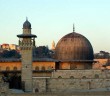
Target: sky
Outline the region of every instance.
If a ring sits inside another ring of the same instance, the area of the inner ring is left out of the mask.
[[[102,50],[105,51],[110,52],[110,42],[109,44],[110,38],[110,0],[0,0],[0,34],[1,32],[0,39],[0,44],[6,43],[13,44],[18,44],[18,38],[15,36],[18,34],[22,34],[22,30],[23,24],[25,21],[27,16],[32,28],[32,34],[33,34],[37,35],[36,42],[36,46],[43,46],[43,45],[47,46],[48,45],[50,49],[53,39],[57,45],[57,42],[65,35],[71,32],[72,32],[73,26],[73,22],[75,26],[75,32],[79,33],[85,36],[91,43],[93,47],[95,53],[96,53]]]

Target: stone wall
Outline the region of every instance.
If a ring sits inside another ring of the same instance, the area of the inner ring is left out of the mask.
[[[68,92],[80,90],[85,90],[98,89],[103,88],[108,90],[109,87],[110,89],[110,70],[58,70],[53,72],[53,77],[49,78],[33,78],[33,82],[34,88],[33,90],[36,92]]]
[[[46,92],[46,83],[47,79],[45,78],[34,78],[33,81],[33,92]]]
[[[33,92],[36,94],[31,94],[25,95],[27,94],[23,94],[21,95],[20,93],[20,96],[36,96],[37,93],[37,96],[77,96],[79,95],[74,95],[75,92],[86,92],[88,95],[88,91],[90,91],[94,93],[91,94],[95,93],[92,91],[102,92],[100,91],[103,90],[102,94],[103,93],[105,89],[105,91],[109,91],[110,89],[110,70],[58,70],[53,73],[53,77],[49,78],[42,78],[44,77],[38,78],[34,77],[33,80]],[[0,83],[1,88],[0,91],[2,94],[7,94],[8,92],[8,88],[7,84],[3,83]],[[19,96],[19,94],[9,94],[6,96]],[[87,95],[80,95],[83,96],[89,96]],[[96,96],[100,96],[102,95],[97,95],[96,93]],[[93,96],[95,95],[90,95]],[[104,96],[103,94],[102,96]],[[63,94],[64,93],[66,94]],[[49,95],[46,95],[47,94]],[[68,94],[70,95],[67,95]]]
[[[34,89],[35,89],[39,90],[34,92],[69,92],[82,91],[80,90],[84,91],[96,89],[100,89],[102,88],[108,90],[110,87],[110,79],[68,79],[70,78],[64,79],[62,78],[58,79],[60,78],[52,79],[53,78],[43,79],[45,78],[40,79],[36,78],[38,79],[34,79]]]
[[[110,92],[76,92],[72,93],[36,93],[32,94],[34,93],[30,93],[16,94],[10,94],[7,96],[110,96]]]
[[[0,96],[4,96],[9,93],[9,84],[5,82],[3,82],[1,75],[0,77]]]
[[[94,79],[103,78],[110,78],[110,70],[106,70],[102,69],[103,70],[96,70],[90,69],[92,70],[58,70],[54,71],[52,76],[54,76],[51,78],[60,78],[58,77],[63,78],[71,78],[82,79],[83,78],[92,79],[96,78]]]

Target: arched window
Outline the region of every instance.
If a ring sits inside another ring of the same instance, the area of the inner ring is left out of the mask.
[[[13,70],[16,71],[17,69],[17,67],[14,67]]]
[[[36,65],[35,70],[39,70],[39,67],[37,66]]]
[[[45,70],[45,69],[44,65],[41,69],[41,70]]]
[[[52,67],[50,66],[48,66],[48,70],[52,70]]]
[[[99,78],[99,75],[97,74],[95,74],[95,78]]]
[[[83,76],[82,79],[86,79],[86,76]]]
[[[10,67],[6,67],[6,71],[10,71]]]
[[[58,78],[62,78],[60,75]]]
[[[71,79],[74,79],[74,76],[70,76]]]

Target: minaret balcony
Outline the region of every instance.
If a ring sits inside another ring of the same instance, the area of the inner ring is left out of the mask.
[[[19,38],[36,38],[37,36],[33,34],[20,34],[16,36]]]

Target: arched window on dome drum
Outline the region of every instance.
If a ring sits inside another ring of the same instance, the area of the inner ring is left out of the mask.
[[[86,79],[86,76],[83,76],[82,79]]]
[[[17,67],[14,67],[13,70],[16,71],[17,71]]]
[[[6,71],[10,71],[10,67],[6,67]]]
[[[70,76],[70,79],[74,79],[74,76]]]
[[[35,68],[36,71],[40,69],[39,68],[37,65]]]
[[[46,67],[42,66],[41,70],[45,70],[45,68]]]
[[[62,78],[60,75],[58,78]]]

